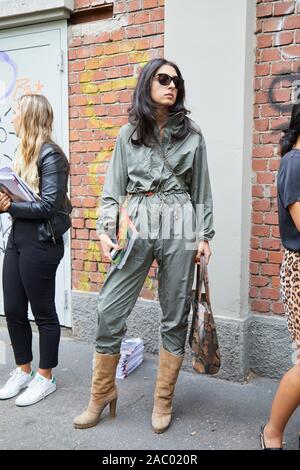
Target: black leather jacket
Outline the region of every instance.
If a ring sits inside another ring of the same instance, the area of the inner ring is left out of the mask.
[[[31,202],[12,202],[8,212],[12,216],[13,222],[15,218],[30,219],[36,219],[38,226],[38,239],[41,241],[53,241],[54,244],[71,226],[71,220],[70,215],[72,208],[71,204],[67,196],[68,186],[68,180],[70,168],[69,163],[62,149],[56,143],[46,143],[42,147],[37,163],[39,176],[39,194],[42,200]]]

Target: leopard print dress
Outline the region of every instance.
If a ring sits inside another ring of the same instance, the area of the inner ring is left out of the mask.
[[[293,340],[299,348],[300,344],[300,252],[285,249],[284,256],[280,271],[280,295],[283,305],[289,331]]]

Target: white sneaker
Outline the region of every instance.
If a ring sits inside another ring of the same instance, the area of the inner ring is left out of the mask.
[[[22,389],[26,388],[33,378],[34,374],[33,370],[29,374],[23,371],[22,371],[21,367],[18,367],[10,373],[10,377],[4,386],[0,390],[0,398],[2,400],[11,398],[17,395]]]
[[[56,390],[56,381],[54,377],[51,379],[47,379],[41,375],[37,372],[34,378],[30,383],[27,389],[16,399],[15,404],[18,406],[28,406],[36,403],[43,399],[47,396],[52,393]]]

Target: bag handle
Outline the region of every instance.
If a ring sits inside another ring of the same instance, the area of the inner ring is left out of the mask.
[[[200,256],[200,264],[197,264],[196,286],[196,295],[195,293],[196,300],[201,301],[202,290],[202,286],[204,282],[205,292],[205,298],[208,305],[210,305],[210,293],[208,275],[207,265],[206,264],[204,255]]]

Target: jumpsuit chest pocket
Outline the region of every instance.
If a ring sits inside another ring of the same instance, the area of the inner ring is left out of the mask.
[[[141,146],[142,147],[132,148],[132,151],[128,154],[127,158],[128,170],[129,176],[132,175],[142,181],[147,181],[151,174],[151,155],[152,149]]]

